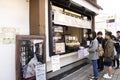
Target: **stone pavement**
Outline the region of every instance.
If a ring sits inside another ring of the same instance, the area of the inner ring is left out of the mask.
[[[85,66],[71,74],[66,77],[60,80],[88,80],[88,77],[91,73],[92,75],[92,66],[93,65],[89,64]],[[111,79],[107,79],[103,78],[103,75],[107,72],[106,69],[106,68],[101,72],[99,74],[99,80],[120,80],[120,69],[116,70],[113,69],[113,78]]]

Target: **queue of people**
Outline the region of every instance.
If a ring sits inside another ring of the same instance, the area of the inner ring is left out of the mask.
[[[113,36],[111,32],[106,32],[105,34],[105,38],[102,37],[102,35],[103,35],[101,31],[100,31],[96,34],[95,30],[94,32],[93,30],[89,35],[89,36],[91,39],[91,43],[88,50],[90,59],[91,59],[93,67],[93,75],[90,76],[90,80],[98,80],[98,73],[102,71],[103,69],[104,71],[104,66],[108,67],[107,68],[107,73],[102,76],[107,79],[111,79],[112,77],[112,70],[114,66],[114,69],[119,69],[119,65],[120,49],[120,31],[117,31],[117,37],[114,36],[114,34]],[[117,66],[116,64],[117,61]]]

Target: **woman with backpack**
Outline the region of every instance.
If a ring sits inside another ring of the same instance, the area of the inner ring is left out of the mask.
[[[92,31],[89,36],[90,36],[90,37],[92,40],[88,50],[90,59],[91,59],[93,67],[93,71],[94,75],[90,77],[90,80],[98,80],[98,65],[97,64],[98,56],[97,52],[98,48],[98,42],[96,38],[96,32]]]

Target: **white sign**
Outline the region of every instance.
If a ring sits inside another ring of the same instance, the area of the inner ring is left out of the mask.
[[[36,80],[46,80],[46,73],[45,64],[40,64],[36,65]]]
[[[56,51],[55,49],[56,53],[57,54],[66,52],[65,51],[65,43],[55,43],[55,47]]]
[[[89,55],[88,49],[87,48],[83,48],[79,50],[78,51],[78,58],[83,58]]]
[[[87,41],[87,46],[91,45],[90,44],[90,41]]]
[[[84,56],[84,49],[80,49],[82,50],[78,50],[78,58],[83,58]]]
[[[84,57],[88,56],[89,55],[88,48],[85,48],[84,51]]]
[[[52,68],[53,72],[59,70],[60,70],[60,56],[58,55],[53,56],[51,58],[52,64]]]
[[[91,21],[85,20],[84,20],[70,16],[69,16],[58,11],[54,11],[54,22],[55,24],[59,24],[69,26],[81,28],[86,28],[91,29]]]

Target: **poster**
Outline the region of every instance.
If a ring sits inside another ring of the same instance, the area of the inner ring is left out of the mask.
[[[63,53],[65,52],[65,43],[55,43],[55,48],[56,54]]]
[[[18,35],[20,33],[20,29],[19,28],[11,27],[1,27],[0,30],[0,44],[11,44],[15,43],[15,39],[16,35]]]
[[[53,72],[59,70],[60,70],[60,56],[58,55],[53,56],[51,58],[52,64],[52,68]]]
[[[36,69],[36,80],[46,80],[46,73],[45,64],[37,64]]]
[[[21,75],[22,79],[20,80],[33,80],[31,79],[35,80],[35,78],[37,78],[42,77],[42,78],[44,77],[45,73],[45,72],[42,71],[45,71],[45,67],[44,69],[45,65],[43,63],[43,40],[39,39],[32,39],[30,40],[21,40],[20,46],[21,44],[20,49],[20,53],[21,53],[20,57],[20,61],[21,67],[20,65],[21,69],[20,67],[21,71],[22,74]],[[42,72],[38,73],[39,71],[40,69]],[[46,79],[41,79],[43,80],[44,80]],[[40,79],[36,79],[39,80],[40,80]],[[42,74],[43,76],[41,76]]]

